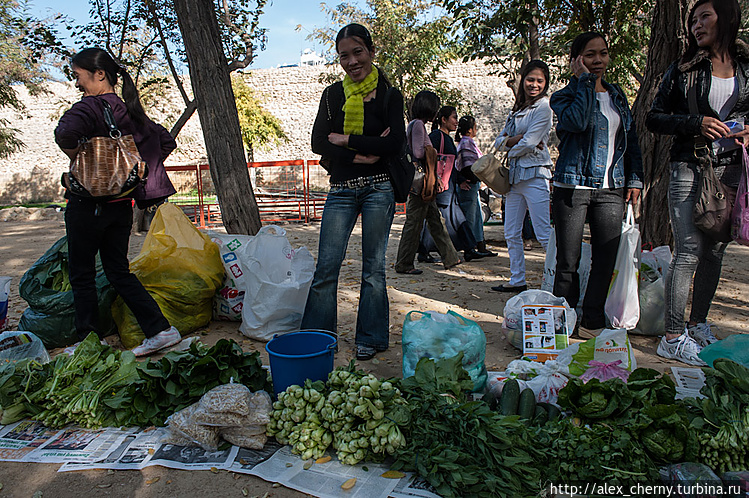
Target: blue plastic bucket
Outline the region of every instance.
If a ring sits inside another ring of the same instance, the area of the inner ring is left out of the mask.
[[[306,379],[327,381],[328,374],[333,370],[335,352],[337,345],[337,339],[333,334],[322,331],[305,330],[276,336],[266,344],[266,351],[268,352],[274,391],[276,395],[284,391],[291,385],[303,385]]]

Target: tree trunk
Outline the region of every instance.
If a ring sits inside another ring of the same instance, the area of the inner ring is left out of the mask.
[[[539,33],[539,16],[538,2],[534,0],[533,1],[529,1],[528,6],[532,13],[532,19],[528,26],[529,48],[529,54],[530,60],[538,60],[542,57],[540,56]]]
[[[234,95],[212,0],[173,0],[187,56],[193,92],[204,136],[211,175],[218,197],[223,223],[228,233],[255,234],[262,226],[247,167]]]
[[[644,185],[640,226],[643,243],[650,243],[655,247],[671,243],[672,237],[669,221],[668,201],[667,197],[670,171],[669,152],[673,140],[672,136],[655,134],[646,129],[645,120],[664,73],[668,66],[682,54],[685,46],[686,34],[684,28],[684,20],[688,12],[687,5],[689,0],[660,0],[655,4],[648,53],[648,57],[644,78],[633,107],[633,114],[642,151],[644,174]]]

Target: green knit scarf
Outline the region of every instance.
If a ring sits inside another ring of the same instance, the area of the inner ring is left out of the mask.
[[[344,134],[362,135],[364,126],[364,107],[363,98],[376,89],[379,75],[378,70],[375,66],[372,66],[372,71],[365,79],[358,83],[353,81],[347,74],[343,81],[344,94],[346,99],[342,109],[344,112]]]

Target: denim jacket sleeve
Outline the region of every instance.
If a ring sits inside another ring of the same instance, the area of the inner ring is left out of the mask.
[[[551,107],[558,118],[557,129],[573,133],[581,133],[588,127],[592,115],[595,111],[596,98],[595,91],[596,76],[591,73],[585,73],[578,77],[573,76],[567,86],[552,94],[550,101]]]
[[[534,153],[539,150],[537,147],[548,135],[552,125],[552,112],[548,102],[544,97],[529,111],[533,114],[529,116],[531,121],[521,140],[508,151],[508,158],[515,158]]]
[[[678,62],[674,62],[666,71],[646,118],[646,127],[652,132],[661,134],[687,136],[691,137],[700,134],[700,129],[702,122],[702,115],[676,113],[679,108],[685,108],[686,97],[679,84],[679,79],[682,73],[678,68]]]

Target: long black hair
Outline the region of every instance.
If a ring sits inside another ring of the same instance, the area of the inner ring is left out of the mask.
[[[122,78],[122,97],[127,109],[128,114],[133,121],[142,126],[146,122],[147,117],[140,101],[139,94],[137,89],[132,79],[125,69],[115,62],[109,53],[102,49],[93,47],[81,50],[71,59],[71,64],[93,73],[98,70],[102,70],[105,74],[108,81],[114,88],[118,81],[118,76]]]
[[[454,113],[456,112],[456,108],[453,106],[442,106],[439,110],[433,121],[432,126],[432,131],[439,129],[443,119],[448,118]]]
[[[526,64],[521,73],[520,85],[517,93],[513,111],[517,111],[523,109],[532,105],[540,99],[546,96],[547,94],[550,82],[550,72],[547,64],[540,60],[532,60]],[[543,89],[540,94],[532,98],[528,98],[525,92],[524,80],[530,72],[537,69],[541,70],[545,79],[545,84]]]
[[[419,119],[428,122],[432,122],[436,115],[440,107],[441,103],[440,97],[432,91],[424,90],[416,94],[410,108],[410,119]]]
[[[467,115],[460,118],[458,124],[455,137],[456,141],[461,141],[462,136],[466,135],[469,131],[475,127],[476,123],[476,120],[473,116]]]
[[[741,22],[741,10],[737,0],[698,0],[691,9],[687,18],[687,24],[686,29],[688,42],[687,47],[681,59],[681,63],[690,61],[700,49],[696,39],[691,30],[694,18],[694,13],[699,6],[710,3],[717,14],[717,21],[718,35],[717,42],[719,50],[727,52],[733,58],[736,54],[736,41]]]
[[[607,47],[609,46],[605,37],[602,33],[594,31],[590,31],[582,33],[576,37],[573,41],[571,45],[570,51],[570,55],[571,59],[574,59],[582,53],[588,43],[593,40],[598,38],[602,38]]]

